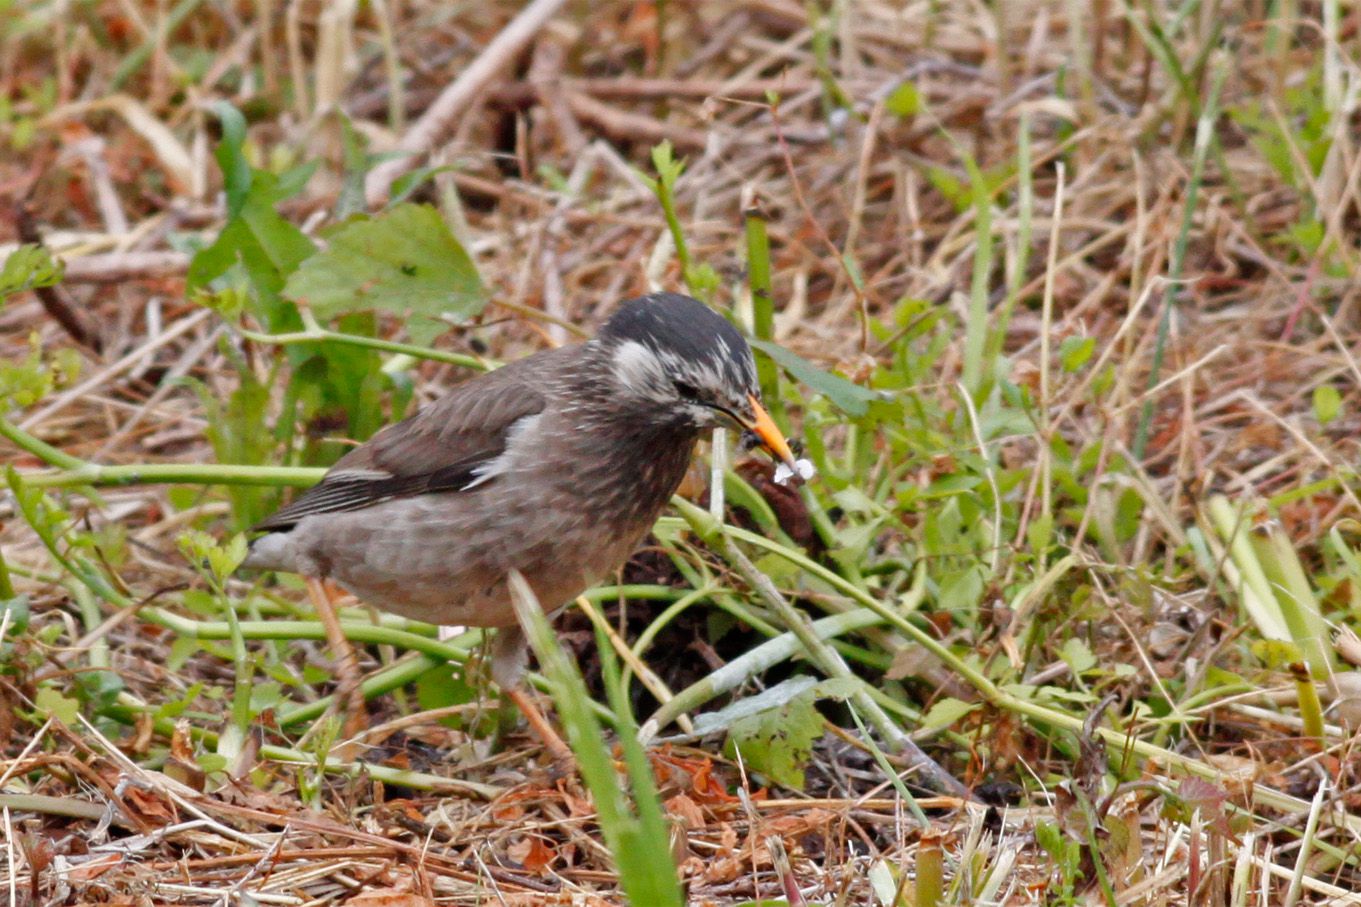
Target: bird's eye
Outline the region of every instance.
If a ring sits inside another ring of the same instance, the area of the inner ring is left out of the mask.
[[[682,398],[688,401],[699,402],[699,390],[694,386],[684,381],[676,380],[673,385],[678,395]]]

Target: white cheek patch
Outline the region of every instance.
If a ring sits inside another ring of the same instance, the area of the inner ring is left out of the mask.
[[[719,425],[720,420],[718,412],[712,408],[696,404],[686,404],[684,408],[687,415],[693,424],[700,427]]]
[[[647,396],[657,396],[664,379],[662,366],[654,352],[640,342],[629,340],[620,344],[614,352],[613,366],[615,374],[620,383],[635,394]]]

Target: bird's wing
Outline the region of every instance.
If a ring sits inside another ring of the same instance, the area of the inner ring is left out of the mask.
[[[555,350],[529,357],[463,383],[424,410],[375,434],[370,440],[342,457],[319,483],[253,528],[262,531],[286,531],[306,516],[361,509],[394,498],[433,493],[461,491],[494,479],[495,460],[504,452],[517,427],[542,412],[547,404],[543,378],[556,370],[558,356],[566,350]]]

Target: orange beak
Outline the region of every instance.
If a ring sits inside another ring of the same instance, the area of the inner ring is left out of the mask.
[[[768,413],[755,396],[751,395],[749,400],[754,416],[752,423],[742,425],[748,430],[752,431],[760,440],[763,446],[772,454],[791,468],[795,468],[795,457],[788,443]]]

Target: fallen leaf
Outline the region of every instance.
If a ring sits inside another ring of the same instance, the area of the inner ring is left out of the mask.
[[[542,874],[557,858],[557,851],[537,835],[526,835],[507,848],[507,856],[528,872]]]
[[[685,794],[678,794],[665,801],[665,808],[667,813],[681,823],[687,831],[703,828],[707,824],[704,818],[702,810],[696,802]]]

